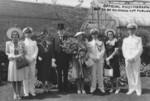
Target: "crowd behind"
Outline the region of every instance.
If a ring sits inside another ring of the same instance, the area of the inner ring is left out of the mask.
[[[100,30],[96,29],[90,29],[91,40],[90,41],[85,37],[86,33],[84,32],[77,32],[74,36],[70,38],[66,36],[62,36],[61,32],[59,30],[55,38],[48,37],[43,41],[39,39],[37,40],[32,40],[31,38],[33,34],[33,30],[31,27],[27,27],[22,30],[18,28],[14,27],[7,30],[7,36],[11,41],[6,41],[6,53],[8,57],[9,61],[8,70],[8,79],[12,84],[13,89],[14,93],[14,99],[21,99],[21,87],[23,83],[23,93],[26,98],[30,94],[36,96],[35,88],[34,84],[36,80],[35,76],[37,76],[37,79],[42,82],[42,86],[43,92],[47,92],[51,90],[52,83],[58,82],[58,92],[69,92],[68,84],[68,75],[69,71],[70,63],[72,64],[71,74],[71,78],[75,79],[75,83],[77,88],[76,92],[79,94],[85,94],[86,92],[84,88],[86,79],[88,79],[90,83],[90,93],[94,93],[97,88],[102,94],[105,94],[104,81],[104,76],[108,76],[110,78],[111,86],[109,93],[113,93],[117,94],[121,91],[118,82],[118,78],[120,77],[119,52],[120,48],[119,47],[120,43],[116,36],[116,32],[112,29],[108,29],[105,31],[105,35],[107,38],[107,42],[100,41],[98,35]],[[121,47],[122,52],[125,59],[125,66],[129,87],[129,91],[126,93],[129,95],[136,91],[137,95],[140,96],[142,92],[141,88],[140,73],[140,65],[141,63],[140,56],[142,53],[142,42],[141,38],[135,35],[135,32],[138,27],[136,24],[132,23],[127,26],[129,36],[123,40]],[[23,34],[26,38],[22,40]]]

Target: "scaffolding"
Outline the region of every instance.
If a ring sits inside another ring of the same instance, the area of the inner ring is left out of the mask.
[[[88,15],[87,17],[81,28],[81,30],[88,30],[92,28],[96,28],[100,30],[101,31],[102,31],[109,28],[114,29],[118,29],[118,25],[116,19],[112,18],[112,16],[111,16],[104,11],[101,9],[103,8],[101,8],[96,5],[95,4],[94,0],[93,1],[91,4],[91,9],[90,7]],[[132,4],[130,5],[134,4],[136,5],[139,4],[137,5],[144,4],[150,4],[150,0],[104,0],[106,1],[102,0],[97,0],[98,2],[110,4],[118,4],[123,5]]]

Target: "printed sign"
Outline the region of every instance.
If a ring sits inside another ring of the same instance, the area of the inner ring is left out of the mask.
[[[150,5],[127,5],[113,4],[104,4],[100,3],[98,4],[100,8],[102,8],[103,11],[107,11],[120,12],[150,12]]]

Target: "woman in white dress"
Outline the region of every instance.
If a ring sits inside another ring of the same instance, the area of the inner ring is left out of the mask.
[[[7,32],[7,37],[10,39],[12,39],[12,41],[7,41],[6,44],[6,53],[8,57],[9,61],[8,72],[8,82],[9,80],[12,84],[14,92],[14,99],[21,99],[20,95],[21,87],[21,83],[25,78],[24,71],[23,67],[22,69],[17,69],[16,63],[16,59],[22,56],[23,54],[22,55],[23,51],[23,43],[20,41],[19,40],[23,35],[22,31],[18,28],[10,28]]]

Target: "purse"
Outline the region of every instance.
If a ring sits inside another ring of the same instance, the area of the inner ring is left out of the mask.
[[[113,77],[113,68],[109,65],[108,64],[106,68],[104,68],[104,75],[107,77]]]
[[[16,63],[17,69],[21,69],[27,66],[29,66],[29,62],[28,61],[25,57],[20,57],[22,58],[18,58],[16,61]]]
[[[93,60],[89,58],[86,62],[85,60],[85,64],[89,67],[93,66],[94,64]]]

